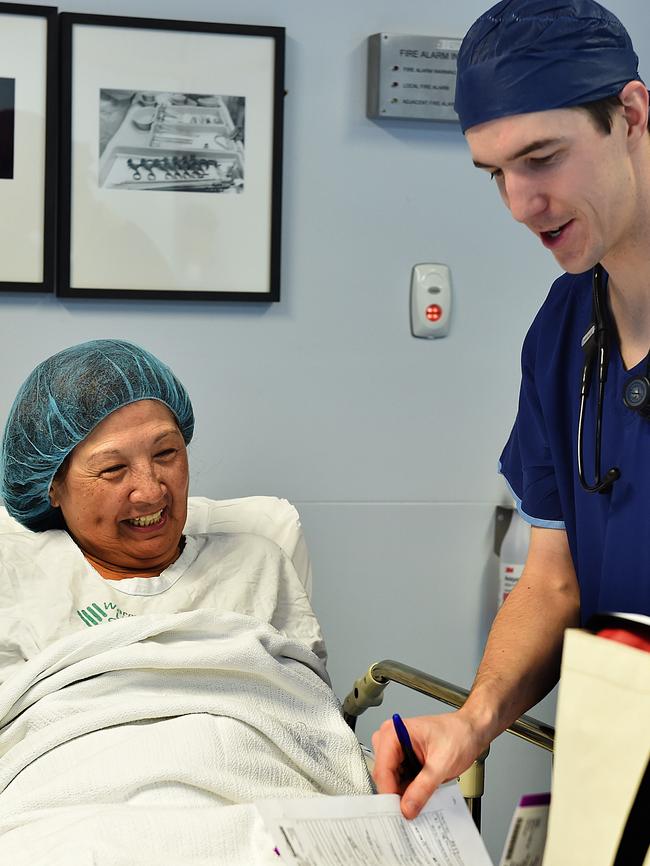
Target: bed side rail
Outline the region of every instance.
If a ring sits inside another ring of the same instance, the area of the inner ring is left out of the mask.
[[[357,717],[370,707],[378,706],[382,703],[384,691],[389,682],[396,682],[458,709],[463,705],[469,694],[468,690],[396,661],[388,659],[373,664],[363,676],[355,681],[353,688],[343,702],[343,716],[354,731]],[[476,825],[480,830],[481,799],[484,789],[484,763],[488,753],[488,748],[459,779],[461,790],[471,812]],[[521,715],[506,731],[552,753],[555,733],[553,727],[527,715]]]

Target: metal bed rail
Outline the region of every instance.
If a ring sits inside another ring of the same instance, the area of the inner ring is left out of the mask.
[[[465,703],[469,694],[468,690],[396,661],[388,659],[373,664],[364,675],[355,682],[352,690],[343,701],[343,715],[348,724],[354,731],[357,717],[367,709],[382,704],[384,691],[389,682],[396,682],[458,709]],[[489,748],[459,778],[460,787],[476,826],[480,831],[481,813],[481,800],[484,790],[484,766]],[[527,715],[521,715],[506,731],[552,753],[555,732],[553,727]]]

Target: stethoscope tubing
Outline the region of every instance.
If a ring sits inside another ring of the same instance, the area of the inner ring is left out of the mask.
[[[584,344],[585,358],[581,383],[577,438],[577,464],[579,480],[583,489],[590,493],[606,493],[610,491],[614,483],[620,476],[620,470],[613,466],[602,478],[600,473],[602,436],[602,423],[604,396],[609,359],[609,341],[604,310],[605,298],[602,268],[601,264],[596,264],[592,271],[593,331]],[[590,389],[594,362],[598,367],[598,382],[594,458],[594,481],[592,485],[587,482],[584,470],[583,452],[584,436],[584,418],[586,402]]]

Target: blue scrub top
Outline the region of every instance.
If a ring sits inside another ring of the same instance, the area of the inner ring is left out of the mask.
[[[522,352],[522,379],[518,412],[514,427],[501,457],[500,469],[512,489],[522,516],[532,525],[566,530],[581,593],[581,618],[583,623],[597,610],[650,614],[650,420],[627,408],[622,400],[625,384],[636,375],[645,375],[646,360],[629,370],[624,368],[614,327],[610,321],[610,358],[603,405],[601,477],[612,467],[619,467],[621,475],[608,494],[587,493],[582,489],[577,472],[577,435],[581,379],[584,360],[581,342],[592,321],[591,271],[580,275],[565,274],[556,281],[526,336]],[[593,484],[597,386],[597,376],[595,371],[585,411],[583,458],[587,482]]]

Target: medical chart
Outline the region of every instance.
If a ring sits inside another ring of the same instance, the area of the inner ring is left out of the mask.
[[[460,792],[456,782],[438,788],[419,817],[409,822],[400,813],[398,795],[383,795],[352,797],[322,797],[293,800],[257,802],[257,806],[275,846],[279,866],[345,866],[350,863],[359,866],[491,866],[491,861]]]

